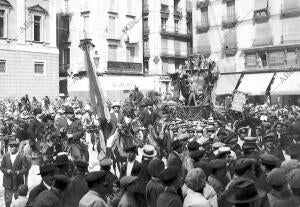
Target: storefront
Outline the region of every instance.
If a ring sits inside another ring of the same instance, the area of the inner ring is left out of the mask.
[[[159,91],[159,82],[156,77],[130,76],[116,76],[110,75],[112,76],[98,76],[102,88],[107,99],[108,100],[113,101],[117,100],[122,101],[129,97],[130,91],[134,89],[136,85],[144,94],[148,91]],[[80,77],[82,78],[68,79],[68,92],[70,97],[76,96],[81,99],[85,100],[89,100],[89,81],[87,77]]]

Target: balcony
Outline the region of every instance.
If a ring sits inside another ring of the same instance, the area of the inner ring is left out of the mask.
[[[107,64],[107,73],[120,74],[143,74],[143,72],[142,63],[123,62],[114,61],[108,61]]]
[[[211,49],[210,45],[203,45],[195,47],[193,49],[193,52],[194,50],[193,55],[210,55],[211,53]]]
[[[222,24],[223,28],[230,28],[235,27],[237,23],[237,19],[236,15],[225,15],[227,16],[223,16],[222,20]]]
[[[282,35],[281,38],[281,43],[284,44],[289,44],[300,43],[300,33],[295,33],[297,34],[290,34]]]
[[[169,10],[169,6],[167,5],[161,4],[161,11],[160,9],[161,17],[163,17],[168,18],[169,16],[170,11]]]
[[[180,37],[183,38],[191,38],[192,36],[191,32],[187,30],[182,29],[182,28],[171,27],[167,27],[165,28],[161,28],[160,34],[164,36]]]
[[[174,10],[173,15],[175,19],[181,19],[183,15],[182,16],[182,12],[181,9],[177,8],[174,8]]]
[[[208,7],[209,3],[209,0],[199,0],[196,5],[197,5],[197,9],[199,9],[203,8]]]
[[[247,61],[247,59],[245,59],[245,70],[248,71],[258,70],[261,71],[283,71],[298,70],[300,69],[299,60],[295,59],[287,59],[283,57],[279,57],[281,58],[273,58],[268,61],[265,60],[261,61],[258,59],[251,59],[251,61]]]
[[[144,48],[144,56],[145,58],[149,58],[150,56],[150,49],[148,48]]]
[[[160,53],[161,58],[165,58],[180,59],[186,59],[187,57],[187,50],[174,49],[166,48],[161,48],[161,55]]]
[[[259,37],[254,39],[253,40],[253,47],[262,46],[272,45],[273,43],[273,37]]]
[[[238,47],[237,48],[237,43],[224,43],[222,49],[225,55],[228,56],[233,56],[237,53]]]
[[[291,8],[284,8],[284,5],[282,5],[281,10],[281,17],[284,18],[295,17],[300,16],[300,7],[299,5],[295,5],[295,7]]]
[[[204,23],[200,25],[197,25],[196,28],[196,32],[197,34],[204,33],[208,31],[210,26],[209,27],[209,23]]]
[[[268,21],[269,17],[270,19],[270,14],[268,10],[268,8],[263,8],[265,9],[255,10],[254,13],[253,18],[254,22],[260,23],[258,22],[264,22]]]
[[[143,7],[142,12],[143,16],[147,16],[149,13],[149,5],[148,4],[144,4]]]

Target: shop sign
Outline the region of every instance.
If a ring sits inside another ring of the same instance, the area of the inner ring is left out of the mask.
[[[172,79],[168,76],[160,76],[159,79],[159,81],[164,82],[170,82],[171,80]]]
[[[107,64],[107,68],[108,72],[117,73],[123,73],[138,74],[143,73],[142,66],[142,64],[140,63],[122,62],[112,61],[108,61]]]
[[[246,98],[245,94],[240,92],[236,91],[234,94],[233,100],[231,104],[231,109],[237,111],[241,112],[243,111],[243,107],[246,102]]]

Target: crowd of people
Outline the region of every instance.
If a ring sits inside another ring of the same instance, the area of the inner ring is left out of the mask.
[[[169,116],[168,111],[150,101],[143,101],[143,96],[137,89],[130,98],[129,104],[114,102],[110,105],[110,121],[95,115],[89,103],[85,105],[76,98],[72,99],[61,97],[51,101],[47,96],[40,101],[35,98],[30,99],[27,95],[20,99],[0,101],[0,134],[2,159],[0,168],[3,174],[4,200],[5,206],[32,207],[62,206],[67,207],[189,207],[193,206],[202,207],[281,207],[287,205],[291,207],[300,207],[300,141],[299,118],[300,108],[296,106],[245,105],[243,113],[230,113],[226,111],[223,117],[213,115],[200,119],[183,119],[175,116]],[[89,144],[92,151],[97,151],[100,169],[90,171],[90,157]],[[105,149],[101,143],[103,136]]]

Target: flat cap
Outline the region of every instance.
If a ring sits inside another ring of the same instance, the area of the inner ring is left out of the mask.
[[[206,127],[206,131],[209,132],[214,132],[215,131],[215,127],[209,125],[209,126]]]
[[[107,166],[111,166],[113,164],[112,160],[108,158],[105,158],[100,161],[100,166],[104,167]]]
[[[300,189],[300,169],[295,169],[291,171],[289,175],[288,182],[291,188],[293,188]]]
[[[270,173],[269,171],[269,175],[268,173],[266,180],[268,185],[269,184],[271,186],[281,186],[285,184],[287,182],[286,177],[286,171],[284,169],[278,168],[274,168]]]
[[[55,164],[58,165],[65,165],[69,163],[68,156],[69,155],[63,154],[61,155],[57,155],[55,160]]]
[[[162,182],[166,182],[171,181],[177,178],[178,174],[179,174],[180,168],[176,166],[171,166],[161,171],[160,175],[159,173],[159,178]]]
[[[240,159],[236,160],[236,162],[234,166],[235,171],[236,170],[243,169],[251,165],[255,164],[255,160],[250,158],[238,158]]]
[[[189,151],[194,151],[198,149],[200,148],[198,147],[202,146],[196,141],[192,141],[188,143],[187,147]]]
[[[86,180],[89,186],[92,186],[90,185],[96,182],[99,181],[105,177],[106,173],[106,171],[102,170],[98,171],[90,172],[90,173],[86,175]]]
[[[273,165],[277,165],[280,161],[280,159],[273,155],[268,153],[263,153],[265,154],[260,155],[261,162],[264,164]]]
[[[227,144],[225,144],[221,142],[216,142],[212,144],[213,149],[214,148],[218,148],[223,147]]]
[[[121,178],[120,183],[121,188],[124,188],[122,189],[126,188],[136,180],[139,178],[136,176],[125,176]]]
[[[199,159],[203,157],[205,152],[204,150],[195,150],[197,151],[192,151],[194,152],[190,153],[190,157],[193,159]]]
[[[137,150],[137,146],[133,145],[129,146],[128,146],[124,148],[124,150],[126,153],[131,152],[136,152]]]
[[[13,141],[9,141],[8,145],[11,146],[11,145],[16,146],[20,145],[19,144],[19,142],[15,140],[11,140]]]
[[[45,165],[41,165],[39,169],[40,169],[40,173],[38,173],[38,175],[45,174],[47,173],[56,171],[56,168],[51,164],[47,164]]]
[[[171,145],[172,149],[175,149],[181,146],[182,146],[182,142],[180,140],[176,140],[172,142]]]
[[[226,160],[220,159],[213,159],[215,160],[211,160],[209,163],[211,169],[218,169],[225,168],[227,163]]]
[[[87,168],[89,164],[85,161],[83,160],[77,160],[74,162],[75,166],[77,166],[79,168]]]
[[[165,165],[163,161],[157,158],[156,158],[154,159],[153,159],[149,162],[148,167],[148,171],[151,176],[157,178],[161,172],[161,171],[165,169]]]

